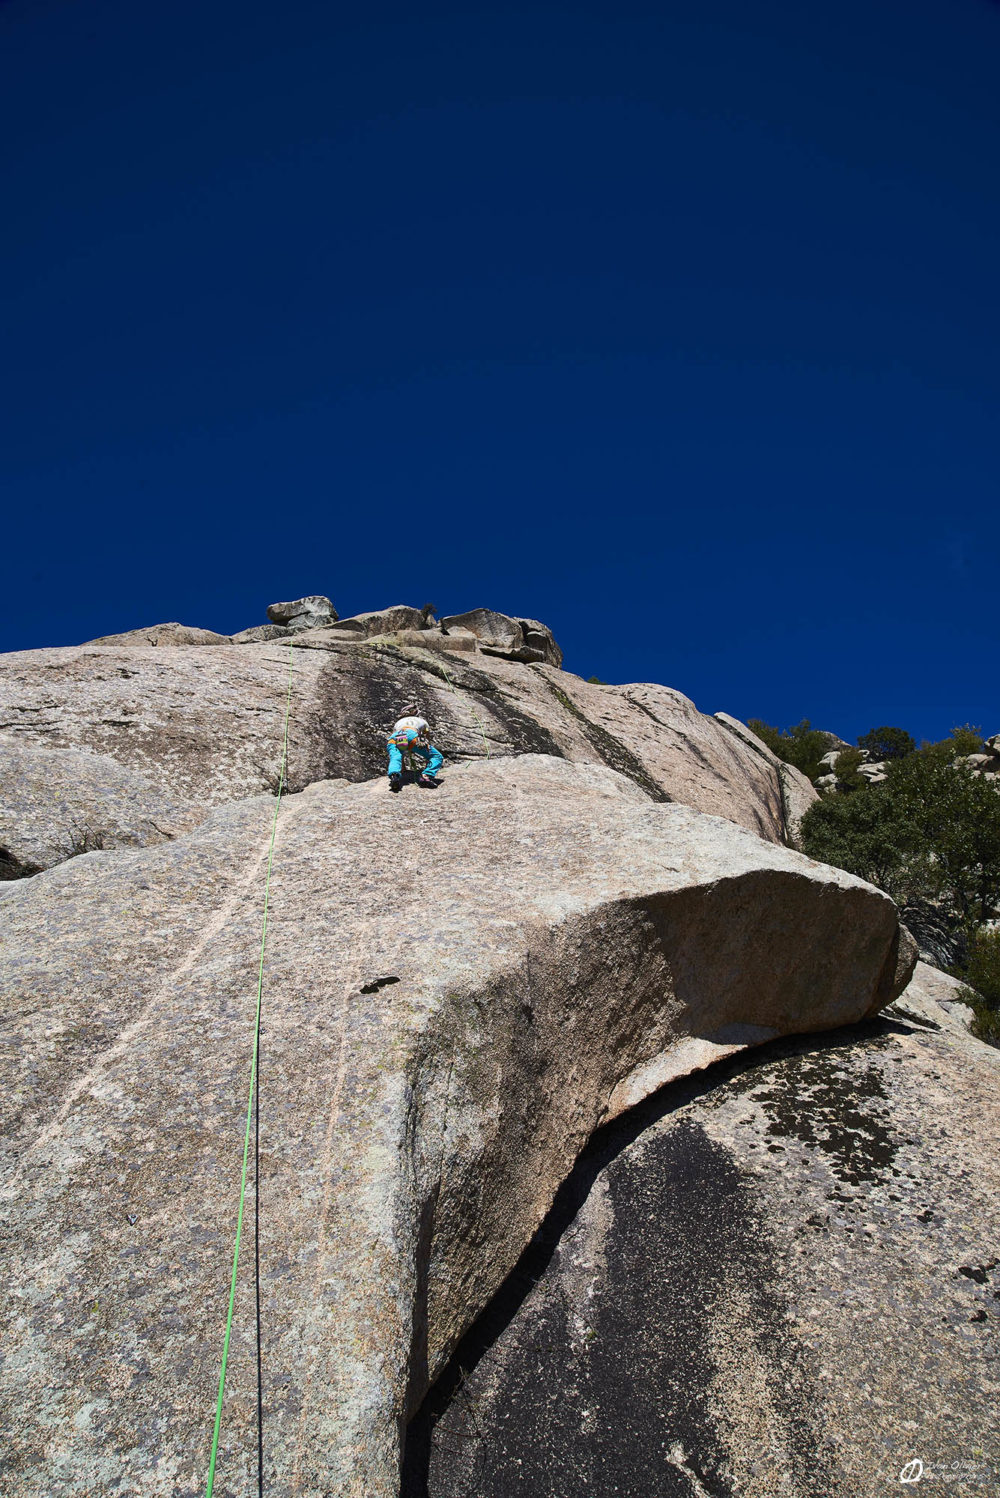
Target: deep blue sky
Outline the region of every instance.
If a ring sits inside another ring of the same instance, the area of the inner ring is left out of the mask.
[[[986,0],[654,0],[343,5],[326,1],[8,0],[0,5],[0,424],[5,556],[0,649],[64,643],[170,618],[228,631],[262,620],[268,601],[322,591],[346,614],[403,600],[454,612],[483,603],[551,623],[575,672],[676,685],[703,707],[790,724],[805,715],[850,737],[884,721],[936,738],[960,721],[1000,730],[998,423],[1000,324],[1000,8]]]

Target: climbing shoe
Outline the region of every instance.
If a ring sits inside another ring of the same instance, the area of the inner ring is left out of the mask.
[[[437,779],[432,776],[426,774],[421,774],[417,782],[421,786],[431,788],[437,788],[440,783]]]
[[[395,793],[400,791],[402,786],[402,775],[398,773],[389,774],[389,786],[391,791]]]

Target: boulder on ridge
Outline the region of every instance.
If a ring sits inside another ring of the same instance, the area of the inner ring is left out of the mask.
[[[330,599],[322,595],[310,595],[293,601],[273,603],[267,607],[267,615],[271,623],[284,626],[294,632],[316,627],[336,621],[339,617]]]
[[[296,632],[286,625],[269,623],[264,625],[252,626],[229,637],[231,642],[237,644],[256,644],[286,638]]]
[[[351,633],[363,639],[395,633],[404,630],[425,630],[424,613],[421,609],[407,605],[394,605],[381,610],[369,611],[339,621],[336,627],[336,633]]]
[[[479,608],[463,614],[445,617],[441,621],[441,630],[461,629],[470,631],[477,637],[484,652],[523,662],[541,662],[560,667],[563,659],[562,653],[548,627],[536,620],[514,618],[487,608]]]
[[[817,1031],[873,1015],[897,995],[912,967],[891,900],[869,885],[684,806],[655,804],[631,780],[606,768],[529,755],[464,765],[433,796],[414,786],[393,798],[384,784],[314,786],[283,801],[271,874],[260,1073],[262,1350],[266,1407],[265,1461],[268,1492],[396,1498],[403,1422],[527,1244],[591,1131],[668,1081],[777,1034]],[[208,1459],[242,1153],[263,891],[274,801],[266,797],[217,809],[193,832],[155,849],[93,853],[0,890],[4,933],[0,965],[9,1043],[1,1050],[5,1357],[0,1386],[9,1464],[23,1498],[110,1491],[126,1471],[131,1498],[200,1490]],[[252,1254],[242,1256],[218,1469],[228,1492],[250,1490],[256,1457]]]

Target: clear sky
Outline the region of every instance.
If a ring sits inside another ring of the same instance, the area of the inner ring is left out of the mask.
[[[703,708],[791,723],[805,716],[850,738],[884,721],[936,738],[961,721],[999,731],[1000,7],[987,0],[654,0],[437,0],[346,5],[329,0],[8,0],[0,5],[0,479],[4,496],[1,649],[79,642],[98,634],[173,619],[229,632],[262,620],[268,601],[320,591],[345,614],[404,601],[453,613],[482,604],[549,622],[572,670],[612,681],[657,680],[684,690]]]

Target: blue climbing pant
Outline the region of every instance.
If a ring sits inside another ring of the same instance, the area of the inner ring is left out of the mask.
[[[413,757],[414,762],[423,761],[416,766],[422,773],[435,777],[443,764],[443,755],[433,746],[410,741],[404,753]],[[389,759],[388,774],[401,773],[404,767],[402,750],[395,742],[390,740],[387,747]]]

